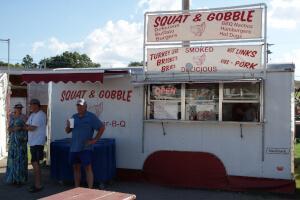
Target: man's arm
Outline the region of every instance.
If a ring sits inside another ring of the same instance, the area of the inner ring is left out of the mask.
[[[92,139],[88,141],[88,144],[94,144],[100,139],[102,135],[105,130],[105,126],[102,126],[98,131],[95,138]]]
[[[37,129],[37,126],[30,125],[26,124],[24,128],[25,130],[29,131],[33,131]]]
[[[28,119],[25,125],[24,130],[31,131],[35,131],[38,127],[42,127],[45,120],[46,120],[46,116],[44,113],[44,116],[39,113],[38,113],[34,116],[36,117],[32,117]],[[30,121],[32,122],[29,122]]]

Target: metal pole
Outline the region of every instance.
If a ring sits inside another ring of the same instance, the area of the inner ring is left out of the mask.
[[[8,60],[7,64],[8,68],[8,72],[9,70],[10,56],[10,39],[0,39],[0,41],[7,42],[8,46],[8,59],[6,60]]]
[[[189,10],[190,6],[190,1],[188,0],[182,0],[182,9],[185,10]]]
[[[188,13],[190,8],[190,0],[182,0],[182,9],[184,13]],[[180,105],[185,105],[185,92],[186,84],[182,84],[181,91],[182,89],[182,97],[181,102],[182,104]],[[187,107],[183,106],[181,108],[181,120],[186,120],[186,108]],[[182,41],[182,47],[189,47],[190,45],[190,41]],[[191,68],[192,70],[192,66],[187,67],[186,65],[186,69],[188,73],[189,80],[190,82],[190,73],[189,75]]]
[[[8,45],[8,66],[10,63],[10,39],[7,39]]]
[[[190,0],[182,0],[182,8],[183,12],[188,12],[190,8]],[[190,41],[182,41],[182,46],[185,47],[189,47],[190,45]]]

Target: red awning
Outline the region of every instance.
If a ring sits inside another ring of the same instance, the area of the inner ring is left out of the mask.
[[[34,82],[36,83],[43,82],[47,83],[51,81],[56,83],[59,82],[65,82],[63,83],[72,82],[95,82],[99,81],[99,82],[103,83],[103,73],[99,72],[95,73],[96,72],[92,73],[38,73],[26,74],[22,74],[22,81],[27,83]]]

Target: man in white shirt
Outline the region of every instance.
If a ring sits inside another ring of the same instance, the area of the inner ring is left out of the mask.
[[[28,144],[30,145],[31,159],[31,163],[33,167],[34,171],[34,177],[35,181],[34,185],[30,187],[29,191],[32,192],[37,192],[42,190],[43,188],[41,184],[41,171],[39,162],[44,159],[43,158],[44,154],[43,149],[44,151],[44,145],[46,141],[46,114],[39,108],[41,107],[40,102],[38,99],[32,99],[30,102],[30,109],[31,113],[26,123],[26,130],[28,130]]]

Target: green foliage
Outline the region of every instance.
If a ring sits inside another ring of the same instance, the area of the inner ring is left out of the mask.
[[[42,66],[45,68],[83,68],[96,67],[100,67],[100,64],[96,63],[93,63],[91,59],[85,54],[80,54],[77,52],[69,52],[67,51],[63,53],[63,54],[48,58],[43,59],[39,62],[40,66]]]
[[[29,55],[27,54],[22,60],[22,65],[26,68],[37,68],[37,64],[35,63],[33,63],[33,58]]]
[[[20,68],[24,67],[20,64],[19,63],[13,64],[11,64],[10,62],[9,67]],[[7,62],[0,61],[0,65],[1,67],[5,67],[9,65],[8,64]]]
[[[139,62],[135,61],[133,61],[129,63],[128,66],[128,67],[132,67],[143,66],[143,61]]]
[[[295,144],[295,161],[294,159],[295,163],[295,177],[296,185],[297,189],[300,189],[300,142],[299,142]]]

